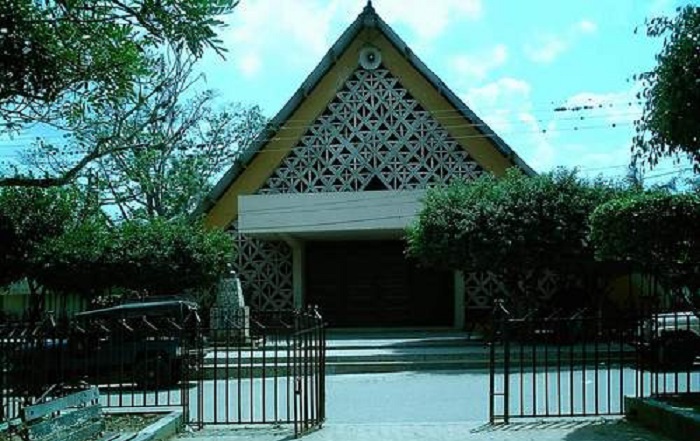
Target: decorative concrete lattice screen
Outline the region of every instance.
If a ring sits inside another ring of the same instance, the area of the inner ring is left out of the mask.
[[[293,308],[293,270],[292,249],[288,244],[282,241],[264,241],[248,237],[238,232],[235,222],[230,231],[236,245],[236,263],[235,268],[239,275],[246,305],[257,310],[287,310]]]
[[[381,190],[423,189],[433,183],[445,183],[454,178],[472,179],[482,172],[481,168],[432,116],[417,102],[388,70],[381,68],[371,71],[359,68],[350,77],[324,112],[311,125],[299,142],[257,193],[263,194],[331,192]],[[234,232],[238,248],[237,269],[240,275],[245,296],[251,307],[258,309],[283,309],[292,307],[292,251],[285,243],[255,240]]]
[[[261,194],[280,193],[348,192],[374,190],[406,190],[423,189],[433,183],[445,183],[455,178],[472,179],[481,173],[482,169],[433,117],[431,113],[420,105],[388,70],[381,68],[371,71],[360,68],[355,71],[323,113],[314,121],[295,147],[260,190]],[[455,120],[455,124],[466,124],[463,120]]]
[[[506,298],[506,290],[501,280],[495,274],[488,272],[464,273],[465,293],[465,305],[467,309],[489,309],[493,307],[492,300],[496,294]],[[561,280],[553,271],[547,271],[537,280],[537,288],[539,292],[539,297],[543,300],[551,299],[558,287]]]

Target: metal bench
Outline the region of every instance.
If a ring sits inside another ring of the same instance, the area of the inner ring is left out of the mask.
[[[105,424],[102,415],[102,410],[99,400],[99,392],[96,386],[85,390],[25,407],[21,413],[22,431],[23,438],[32,441],[83,441],[93,438],[99,433],[104,432]]]

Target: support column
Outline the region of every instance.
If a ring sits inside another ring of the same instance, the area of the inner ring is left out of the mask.
[[[298,240],[297,245],[293,247],[293,286],[294,304],[295,308],[301,309],[305,306],[304,291],[305,254],[304,243]]]
[[[462,271],[454,271],[454,327],[457,329],[463,329],[465,325],[465,290],[464,275]]]
[[[299,309],[305,307],[304,290],[305,258],[305,243],[301,240],[287,235],[283,235],[282,238],[292,249],[293,264],[292,267],[293,300],[294,308]]]

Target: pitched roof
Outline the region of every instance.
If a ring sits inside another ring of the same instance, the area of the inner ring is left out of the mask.
[[[366,29],[375,29],[380,31],[384,36],[404,57],[449,103],[483,135],[491,139],[494,145],[503,156],[508,158],[529,176],[537,173],[527,164],[485,123],[434,73],[417,57],[409,47],[376,12],[369,0],[362,12],[333,45],[315,68],[287,103],[271,120],[266,129],[262,131],[251,145],[237,160],[200,204],[193,215],[197,216],[206,213],[212,208],[261,150],[276,133],[276,128],[281,127],[292,115],[333,66],[338,58],[345,52],[359,33]]]

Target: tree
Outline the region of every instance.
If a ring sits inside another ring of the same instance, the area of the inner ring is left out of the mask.
[[[700,7],[689,5],[678,9],[677,15],[671,19],[665,17],[653,18],[647,22],[647,35],[656,38],[663,38],[663,50],[656,56],[657,64],[652,71],[638,75],[644,89],[639,96],[646,100],[641,118],[635,122],[637,132],[633,144],[633,157],[635,161],[647,161],[653,168],[661,158],[680,154],[687,155],[693,164],[696,171],[700,171],[700,70]]]
[[[199,223],[191,224],[183,221],[169,222],[159,219],[144,222],[128,220],[114,227],[98,221],[87,222],[45,243],[35,256],[36,280],[44,286],[54,291],[64,293],[79,293],[92,299],[112,288],[120,288],[138,292],[142,295],[178,294],[190,289],[198,290],[211,288],[228,270],[228,264],[232,261],[233,245],[227,234],[219,230],[209,230]]]
[[[700,195],[696,193],[676,194],[657,190],[641,193],[631,194],[611,200],[597,208],[591,216],[591,239],[598,259],[632,262],[653,275],[667,288],[685,295],[700,310],[700,238],[697,232],[697,227],[700,223]]]
[[[50,127],[70,136],[76,131],[89,131],[90,117],[117,102],[130,101],[133,112],[137,112],[145,95],[139,93],[139,80],[154,79],[154,74],[166,68],[167,63],[160,54],[167,52],[187,54],[193,59],[199,58],[207,47],[220,53],[224,50],[214,31],[223,24],[214,15],[229,11],[238,4],[237,0],[165,0],[161,1],[145,0],[9,0],[0,4],[0,98],[0,121],[6,134],[17,133],[29,124]],[[0,177],[0,186],[59,186],[71,181],[92,161],[109,154],[115,149],[120,151],[130,147],[114,145],[108,138],[102,138],[76,160],[74,166],[57,176],[34,176],[21,173],[17,168],[10,170],[11,176]]]
[[[511,292],[511,300],[517,310],[532,308],[538,301],[532,297],[534,284],[543,270],[572,271],[594,261],[593,251],[588,242],[589,216],[598,205],[614,196],[620,188],[600,182],[589,183],[577,177],[575,172],[562,170],[529,178],[512,168],[500,180],[488,174],[470,182],[456,182],[445,188],[430,189],[416,223],[407,230],[408,254],[429,265],[467,271],[489,271],[501,276]]]
[[[0,192],[0,235],[3,239],[0,243],[0,287],[27,278],[29,282],[31,311],[36,314],[41,308],[42,289],[35,282],[33,270],[36,253],[47,241],[60,236],[83,221],[86,216],[90,216],[90,208],[81,204],[81,199],[75,190],[64,188],[41,189],[35,188],[2,188]]]
[[[173,218],[187,215],[206,194],[222,171],[227,170],[256,137],[266,121],[259,108],[232,104],[216,107],[214,91],[206,91],[184,99],[201,77],[192,75],[192,59],[175,54],[168,62],[169,69],[139,81],[139,102],[136,109],[130,99],[120,100],[87,117],[88,126],[74,133],[74,144],[70,152],[60,151],[50,144],[41,145],[25,160],[31,168],[52,175],[64,175],[75,167],[74,152],[84,159],[103,140],[108,143],[110,154],[96,159],[82,172],[89,191],[96,191],[101,204],[117,209],[121,219]]]
[[[17,277],[18,269],[15,268],[18,242],[13,226],[12,221],[7,214],[0,207],[0,287],[6,286],[14,281]],[[0,192],[0,199],[2,195]]]

